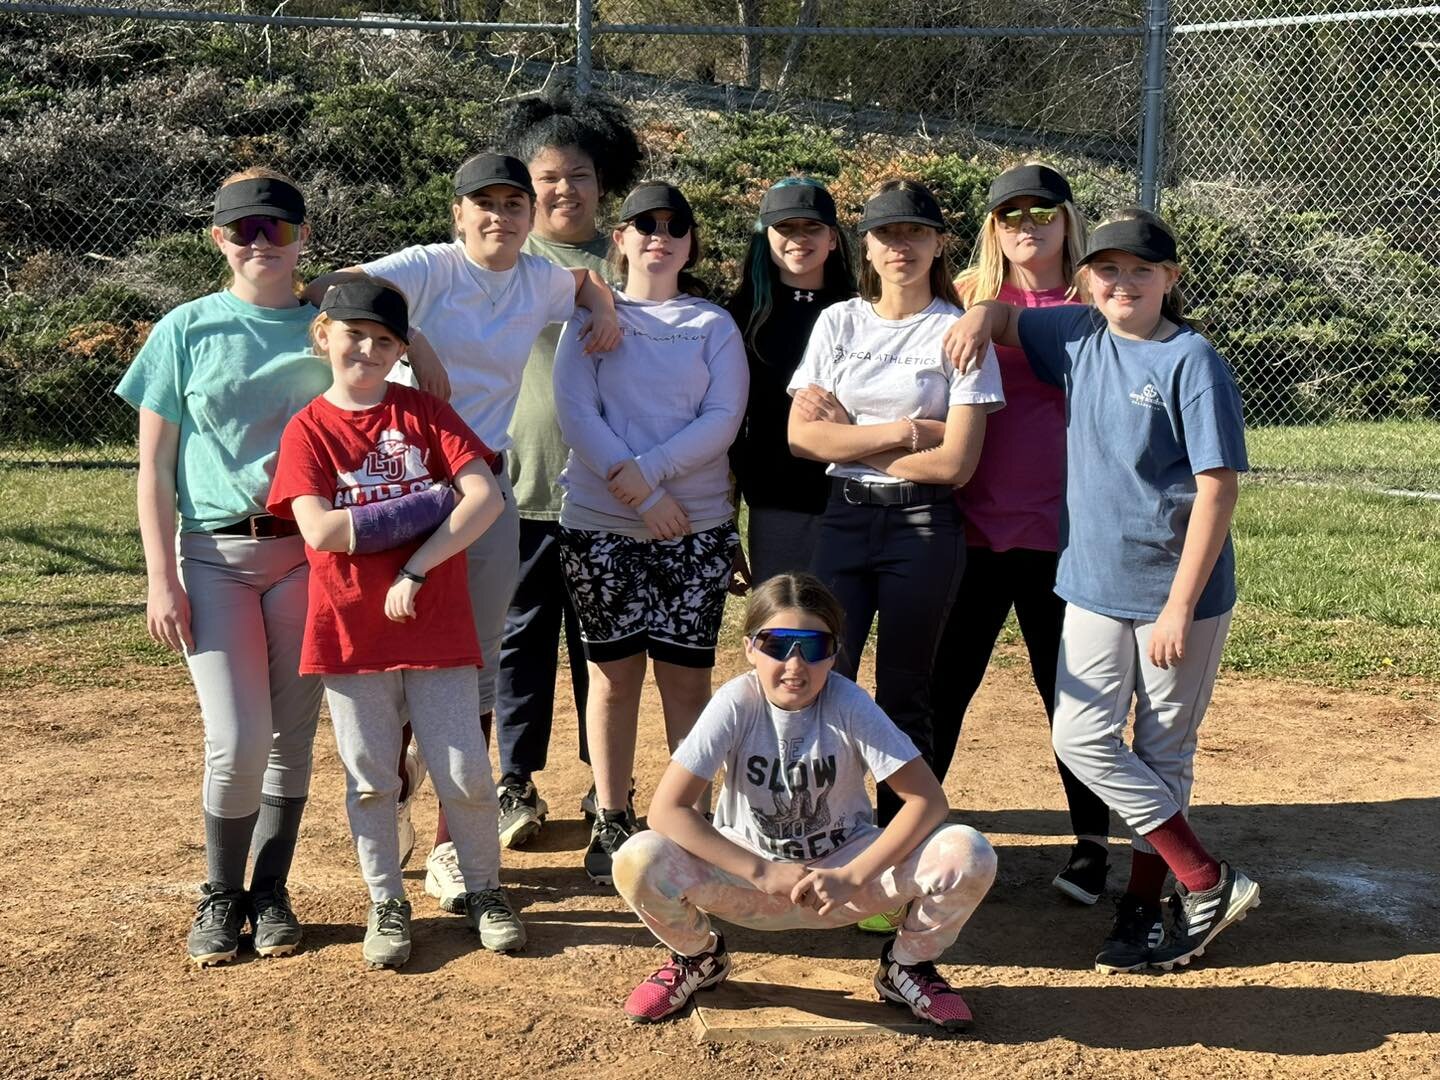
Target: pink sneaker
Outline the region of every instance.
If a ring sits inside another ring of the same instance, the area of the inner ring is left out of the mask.
[[[972,1013],[959,993],[955,991],[939,973],[932,962],[903,966],[892,958],[892,943],[886,943],[873,984],[883,1000],[909,1008],[915,1016],[929,1021],[949,1031],[968,1031],[973,1025]]]
[[[627,1018],[638,1023],[656,1022],[683,1010],[695,993],[719,985],[728,975],[732,965],[721,935],[716,932],[717,943],[711,951],[690,957],[673,954],[668,962],[635,988],[628,997],[624,1007]]]

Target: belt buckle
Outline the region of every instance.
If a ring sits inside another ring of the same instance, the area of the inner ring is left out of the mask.
[[[857,506],[866,505],[868,500],[868,488],[860,481],[852,477],[845,479],[842,489],[843,498],[848,505]],[[861,496],[860,498],[854,497],[853,492],[858,492]]]
[[[247,518],[247,522],[250,539],[257,540],[264,538],[259,533],[257,529],[257,523],[259,519],[260,515],[253,515]]]

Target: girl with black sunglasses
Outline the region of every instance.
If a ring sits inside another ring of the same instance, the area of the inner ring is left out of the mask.
[[[745,656],[754,670],[721,687],[676,752],[650,803],[650,831],[630,837],[613,862],[617,890],[673,956],[629,995],[624,1012],[635,1022],[654,1022],[681,1011],[697,991],[720,984],[732,967],[722,936],[711,928],[710,916],[754,929],[787,930],[839,927],[914,902],[896,937],[884,944],[873,985],[882,997],[947,1030],[965,1030],[972,1022],[970,1009],[933,966],[987,893],[995,873],[996,856],[985,838],[968,826],[943,824],[948,809],[942,789],[913,743],[853,681],[833,672],[846,617],[834,595],[809,574],[781,574],[756,587],[745,620]],[[867,775],[890,784],[902,806],[886,827],[878,827],[865,785]],[[725,774],[713,824],[693,806],[723,765]]]
[[[629,803],[641,690],[651,657],[672,749],[689,730],[710,696],[716,644],[738,541],[727,456],[744,410],[748,379],[739,330],[725,310],[692,294],[688,270],[700,257],[700,242],[691,207],[677,187],[654,182],[639,185],[626,198],[612,239],[614,276],[625,283],[615,303],[623,335],[620,345],[600,358],[584,354],[579,313],[562,333],[555,361],[554,388],[558,421],[571,450],[563,475],[559,543],[566,582],[578,616],[590,678],[585,720],[596,788],[596,813],[584,865],[592,880],[610,882],[612,855],[637,826]]]

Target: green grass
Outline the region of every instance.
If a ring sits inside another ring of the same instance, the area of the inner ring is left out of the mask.
[[[1315,427],[1263,427],[1246,431],[1251,464],[1257,476],[1357,486],[1440,492],[1440,422],[1394,420],[1374,423],[1346,423]]]
[[[1432,501],[1339,487],[1276,482],[1270,470],[1244,485],[1235,527],[1241,602],[1226,650],[1229,671],[1292,678],[1325,685],[1405,685],[1415,680],[1440,682],[1440,531],[1440,507]],[[134,520],[135,471],[127,469],[18,469],[0,469],[0,505],[7,507],[0,533],[0,691],[35,685],[74,687],[138,685],[179,661],[150,643],[144,631],[144,567]],[[1408,425],[1379,425],[1383,438],[1366,442],[1368,476],[1397,476],[1405,458],[1399,447],[1432,434]],[[1262,432],[1251,443],[1260,462],[1298,461],[1310,451],[1290,445],[1289,433]],[[741,604],[727,610],[726,639],[738,638]],[[1325,445],[1346,449],[1331,428],[1317,434]],[[1440,462],[1440,445],[1423,453]]]

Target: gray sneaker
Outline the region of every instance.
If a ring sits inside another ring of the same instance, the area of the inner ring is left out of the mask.
[[[276,883],[272,887],[250,892],[254,949],[260,957],[282,956],[294,953],[302,940],[302,927],[293,911],[288,893],[283,883]]]
[[[399,898],[370,904],[367,927],[363,948],[363,958],[373,967],[399,967],[408,961],[411,950],[411,904]]]
[[[484,948],[498,952],[511,952],[523,948],[528,940],[524,926],[514,912],[503,889],[494,888],[470,892],[466,896],[467,918],[479,935]]]
[[[244,890],[229,890],[207,883],[201,886],[202,898],[199,903],[187,939],[187,951],[190,958],[201,968],[234,960],[238,952],[239,936],[249,912],[248,896]]]
[[[548,814],[548,805],[539,795],[532,781],[520,779],[512,775],[505,775],[498,788],[499,815],[498,820],[499,839],[502,846],[508,848],[519,848],[538,835]]]

